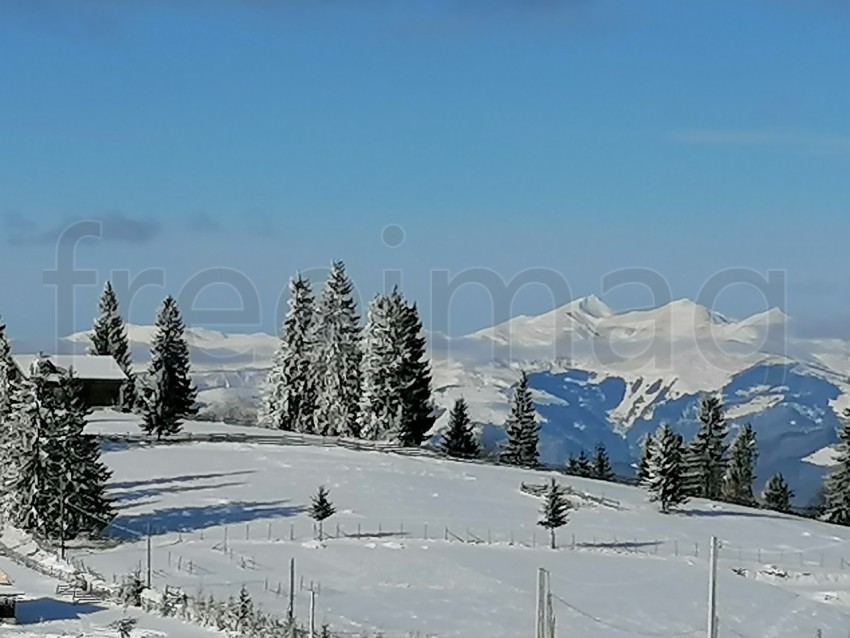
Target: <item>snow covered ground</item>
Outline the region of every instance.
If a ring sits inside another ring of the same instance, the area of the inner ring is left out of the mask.
[[[542,483],[549,474],[381,452],[361,452],[332,447],[262,445],[251,443],[196,443],[183,445],[111,445],[105,459],[115,473],[112,492],[121,511],[115,527],[128,541],[114,548],[78,550],[83,561],[109,578],[130,571],[145,560],[144,531],[153,529],[153,581],[227,597],[245,585],[264,610],[285,613],[288,560],[297,560],[297,614],[305,618],[310,585],[317,590],[318,621],[352,633],[379,629],[389,638],[420,632],[422,636],[516,638],[528,636],[533,626],[535,573],[538,566],[550,569],[561,636],[586,637],[700,635],[706,624],[707,557],[709,536],[716,535],[722,540],[719,582],[720,636],[753,638],[814,636],[818,628],[826,638],[845,638],[850,621],[850,530],[766,512],[695,501],[674,516],[659,515],[640,489],[562,477],[574,490],[608,499],[603,503],[583,496],[560,538],[563,550],[547,550],[543,530],[535,526],[539,500],[520,491],[520,483]],[[319,483],[328,486],[339,513],[324,526],[332,537],[321,544],[312,540],[313,526],[305,511]]]
[[[118,632],[109,626],[115,621],[125,617],[137,618],[138,622],[132,638],[213,638],[219,634],[184,624],[176,620],[159,618],[136,610],[129,611],[106,605],[75,604],[69,599],[55,594],[57,581],[24,568],[4,557],[0,557],[0,568],[10,576],[16,589],[27,593],[17,606],[18,626],[0,625],[0,635],[4,638],[58,638],[62,636],[72,636],[80,638],[117,638]]]

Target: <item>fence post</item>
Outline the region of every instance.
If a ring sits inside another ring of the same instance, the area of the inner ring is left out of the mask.
[[[424,526],[424,540],[429,540],[428,537],[428,526],[427,522]]]

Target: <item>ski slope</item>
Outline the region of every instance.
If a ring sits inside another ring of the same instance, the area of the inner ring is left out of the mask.
[[[218,443],[180,445],[111,445],[104,458],[115,473],[111,491],[120,510],[115,528],[127,541],[115,547],[77,551],[86,564],[108,577],[129,571],[145,561],[144,531],[153,530],[153,580],[159,586],[167,584],[226,597],[245,585],[264,609],[285,613],[289,559],[296,558],[298,570],[296,612],[305,619],[310,586],[317,591],[317,619],[352,635],[379,630],[388,638],[419,632],[421,636],[512,638],[527,637],[533,628],[535,573],[539,566],[551,570],[560,636],[588,637],[705,635],[708,539],[713,534],[721,539],[718,597],[722,636],[756,638],[813,636],[819,628],[825,637],[845,638],[850,621],[850,530],[768,512],[694,501],[672,516],[659,515],[640,489],[564,477],[558,478],[583,495],[560,536],[561,550],[545,548],[545,533],[535,525],[540,500],[519,490],[521,483],[543,483],[551,474],[437,459],[329,447]],[[312,540],[313,526],[305,511],[319,483],[328,486],[338,511],[324,526],[332,537],[321,543]]]

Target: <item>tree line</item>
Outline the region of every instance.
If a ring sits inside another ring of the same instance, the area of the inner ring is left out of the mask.
[[[688,443],[666,423],[642,439],[637,467],[637,483],[647,489],[651,501],[658,503],[661,512],[668,513],[692,498],[701,498],[748,506],[762,506],[780,512],[791,512],[794,493],[783,475],[779,473],[769,478],[759,498],[754,493],[758,447],[756,434],[750,423],[740,426],[731,442],[727,442],[730,432],[721,398],[707,395],[700,400],[697,413],[698,429],[694,439]],[[531,468],[539,467],[539,428],[527,374],[523,371],[510,399],[510,411],[504,426],[506,436],[498,456],[499,461],[506,464]],[[823,488],[823,503],[818,514],[823,521],[850,526],[850,408],[844,413],[839,435],[837,463],[826,475]],[[465,400],[459,397],[452,407],[440,446],[445,455],[457,458],[479,458],[482,454]],[[568,459],[564,472],[570,475],[606,481],[616,480],[606,448],[600,443],[590,456],[584,450]],[[547,495],[549,513],[559,511],[557,488],[551,488]],[[554,515],[546,520],[561,520]]]
[[[299,274],[290,280],[288,308],[280,332],[280,341],[264,386],[258,424],[265,427],[311,434],[394,441],[405,446],[420,445],[435,422],[435,411],[431,393],[431,371],[421,322],[416,304],[409,303],[397,288],[386,294],[376,295],[369,306],[366,322],[362,327],[353,293],[353,285],[342,262],[333,262],[327,281],[318,299],[313,293],[310,281]]]

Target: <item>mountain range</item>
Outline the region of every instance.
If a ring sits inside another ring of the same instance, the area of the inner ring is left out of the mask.
[[[850,406],[850,343],[839,340],[813,340],[793,336],[793,322],[778,308],[736,321],[688,300],[678,300],[654,309],[615,312],[595,296],[580,298],[540,316],[519,316],[491,328],[460,337],[429,334],[436,402],[441,411],[433,432],[436,437],[445,426],[448,406],[459,396],[466,398],[486,448],[498,447],[512,389],[522,369],[528,373],[541,423],[541,458],[547,464],[563,464],[568,456],[604,443],[618,472],[631,475],[642,437],[665,421],[688,439],[696,432],[696,407],[703,393],[721,393],[732,428],[749,422],[758,433],[760,454],[757,470],[760,485],[775,472],[782,472],[797,492],[798,503],[807,503],[816,497],[844,409]],[[186,331],[203,402],[254,401],[276,347],[278,338],[264,333],[231,334],[191,327]],[[153,327],[132,325],[128,329],[136,363],[143,364],[153,335]],[[84,332],[66,338],[72,349],[88,342]]]

